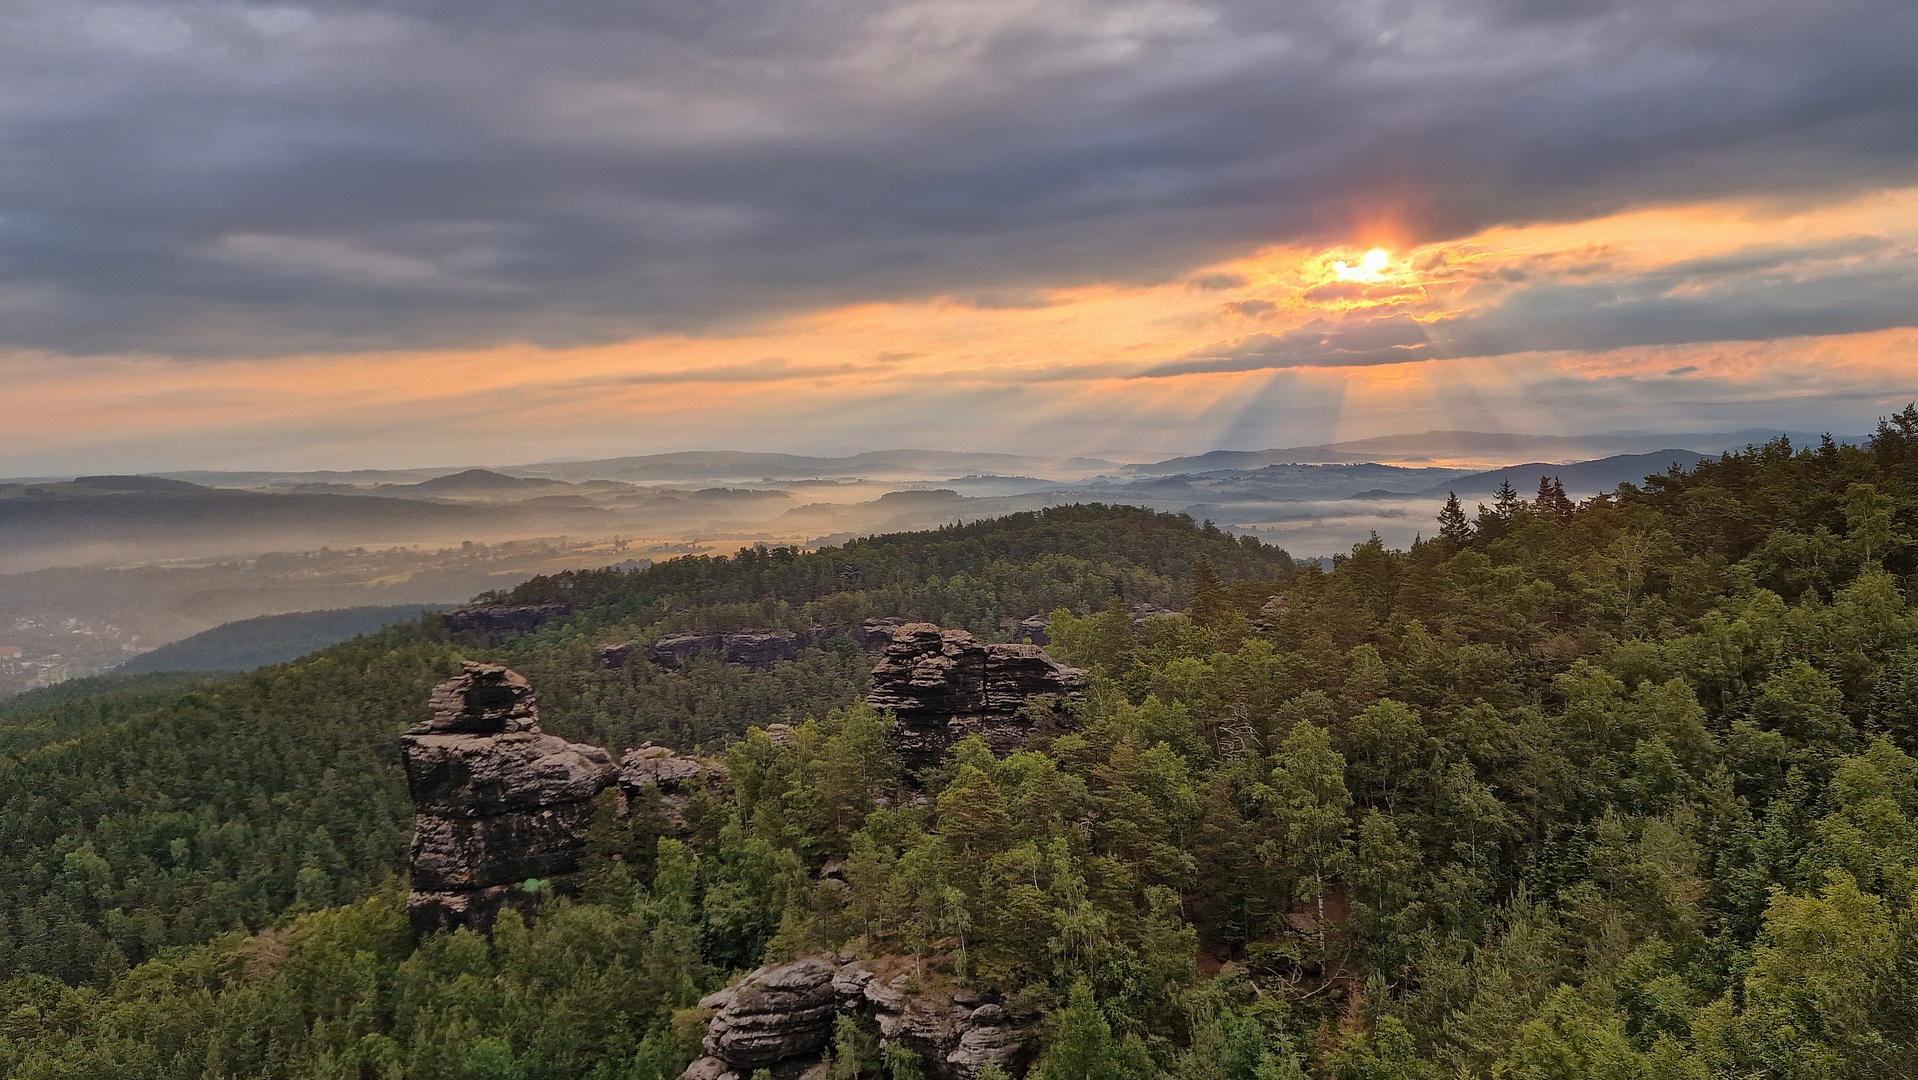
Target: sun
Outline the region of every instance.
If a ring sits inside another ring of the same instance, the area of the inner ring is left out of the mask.
[[[1340,280],[1381,281],[1382,274],[1390,262],[1390,254],[1383,248],[1374,248],[1365,253],[1358,264],[1353,265],[1341,260],[1334,262],[1334,270]]]

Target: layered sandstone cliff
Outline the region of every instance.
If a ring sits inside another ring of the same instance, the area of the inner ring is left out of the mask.
[[[533,604],[470,604],[441,614],[442,623],[450,632],[475,633],[493,636],[532,632],[548,621],[565,617],[573,611],[571,605],[554,602]]]
[[[745,1080],[758,1070],[768,1070],[776,1080],[810,1080],[827,1075],[822,1060],[832,1044],[836,1018],[849,1015],[870,1028],[881,1044],[899,1044],[917,1055],[929,1080],[974,1080],[986,1065],[996,1065],[1008,1075],[1019,1076],[1031,1058],[1035,1040],[1030,1027],[1014,1022],[1003,1005],[966,989],[929,978],[910,957],[892,956],[853,961],[834,954],[817,954],[757,969],[735,985],[708,996],[699,1003],[713,1012],[703,1044],[704,1055],[686,1069],[681,1080]]]
[[[429,720],[402,735],[407,780],[416,809],[409,906],[413,926],[421,932],[463,925],[486,929],[504,906],[530,907],[543,886],[565,890],[578,866],[596,795],[615,780],[618,771],[610,754],[601,748],[573,743],[539,731],[535,696],[523,677],[501,666],[466,662],[461,675],[432,691]]]
[[[717,654],[727,663],[769,669],[774,663],[797,659],[802,644],[814,643],[802,639],[801,635],[789,630],[767,629],[718,633],[685,633],[660,638],[652,644],[650,651],[653,661],[662,667],[675,669],[705,651]]]
[[[1038,645],[981,643],[968,631],[944,629],[930,623],[913,623],[899,627],[874,670],[868,700],[876,708],[893,709],[899,720],[894,742],[904,764],[913,770],[938,765],[953,744],[978,734],[996,753],[1004,755],[1017,747],[1033,727],[1025,706],[1034,697],[1058,707],[1083,694],[1083,672],[1053,662]]]

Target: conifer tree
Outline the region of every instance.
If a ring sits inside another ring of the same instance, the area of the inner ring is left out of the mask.
[[[1224,587],[1216,571],[1205,557],[1201,557],[1193,562],[1189,596],[1186,608],[1186,616],[1196,625],[1207,626],[1228,607]]]
[[[1501,517],[1509,520],[1523,502],[1516,489],[1511,483],[1509,477],[1503,480],[1495,493],[1494,511]]]
[[[1071,989],[1067,1006],[1059,1014],[1058,1033],[1035,1073],[1039,1080],[1127,1080],[1121,1046],[1114,1037],[1108,1022],[1095,1001],[1090,985],[1080,980]]]
[[[1537,495],[1533,503],[1541,514],[1562,522],[1569,520],[1575,510],[1575,506],[1567,494],[1559,478],[1541,476]]]
[[[1472,538],[1472,529],[1455,492],[1451,492],[1438,516],[1441,538],[1459,545],[1467,543]]]

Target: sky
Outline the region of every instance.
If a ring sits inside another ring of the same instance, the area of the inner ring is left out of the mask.
[[[0,11],[0,474],[516,463],[694,449],[843,453],[900,446],[1131,458],[1292,445],[1436,428],[1565,433],[1782,427],[1856,433],[1918,396],[1918,12],[1908,0],[1295,0],[346,0],[300,5],[178,0],[13,0]]]

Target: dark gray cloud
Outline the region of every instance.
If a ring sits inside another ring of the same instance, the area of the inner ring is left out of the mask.
[[[1491,356],[1530,351],[1602,350],[1644,345],[1679,345],[1715,341],[1753,341],[1802,336],[1854,333],[1918,325],[1918,253],[1886,251],[1878,241],[1863,240],[1811,248],[1760,249],[1686,262],[1641,275],[1575,284],[1536,283],[1514,289],[1483,311],[1426,325],[1442,356]],[[1851,257],[1868,253],[1880,256],[1859,261]]]
[[[1380,315],[1362,311],[1318,320],[1282,333],[1261,333],[1219,343],[1135,374],[1147,378],[1193,373],[1384,364],[1555,351],[1599,351],[1645,345],[1680,345],[1857,333],[1918,325],[1918,254],[1881,238],[1860,237],[1812,245],[1756,247],[1716,256],[1680,261],[1646,272],[1588,279],[1582,268],[1558,279],[1496,273],[1507,285],[1497,297],[1459,315],[1420,321],[1405,313]],[[1416,288],[1383,289],[1354,282],[1336,282],[1306,291],[1307,298],[1344,300],[1419,292]]]
[[[992,299],[1074,280],[1159,280],[1258,242],[1346,239],[1357,224],[1392,219],[1408,238],[1452,235],[1493,222],[1585,216],[1639,201],[1908,183],[1918,162],[1918,9],[1905,0],[1711,0],[1389,0],[1361,5],[1328,0],[1056,0],[1046,5],[954,0],[382,0],[255,4],[216,0],[19,0],[0,20],[0,342],[74,352],[141,349],[195,356],[285,350],[598,341],[651,330],[701,330],[805,305],[939,293]]]

